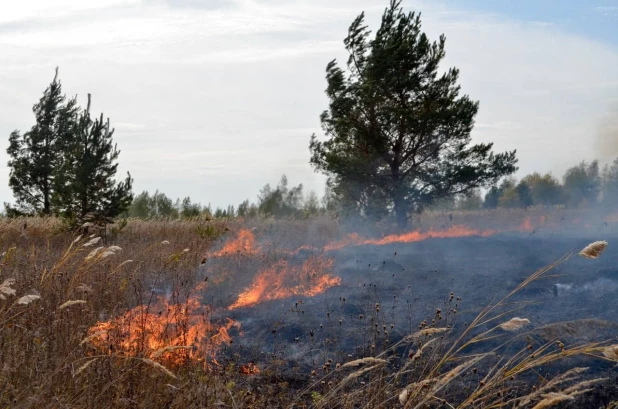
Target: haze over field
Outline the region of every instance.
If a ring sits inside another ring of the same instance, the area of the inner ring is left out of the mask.
[[[11,200],[6,163],[7,136],[15,129],[26,131],[34,124],[31,108],[53,77],[57,65],[65,91],[85,105],[87,93],[93,93],[93,110],[109,116],[116,130],[115,139],[121,150],[119,175],[129,170],[135,178],[134,192],[161,190],[173,197],[191,196],[193,200],[220,206],[254,198],[263,183],[276,182],[284,171],[294,185],[301,182],[321,195],[324,179],[309,168],[307,147],[311,133],[321,134],[319,115],[326,107],[324,68],[331,59],[346,60],[342,41],[353,18],[365,9],[369,26],[375,29],[385,6],[384,0],[340,1],[244,1],[138,0],[54,1],[33,0],[16,3],[0,13],[0,53],[4,58],[0,71],[0,135],[0,198]],[[526,0],[517,11],[503,2],[444,1],[439,3],[426,1],[406,2],[405,6],[423,12],[423,27],[434,40],[443,32],[447,38],[445,67],[458,66],[464,91],[481,104],[473,136],[477,142],[495,142],[496,151],[518,149],[519,176],[535,171],[559,174],[582,159],[613,160],[618,154],[617,134],[618,100],[618,34],[610,27],[618,25],[618,8],[611,2],[553,2],[556,8]]]

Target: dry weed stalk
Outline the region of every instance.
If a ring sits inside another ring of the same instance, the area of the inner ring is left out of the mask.
[[[141,361],[161,371],[170,377],[176,379],[176,377],[171,371],[161,364],[148,358],[140,358]]]
[[[449,330],[448,328],[425,328],[427,329],[420,330],[412,334],[405,337],[404,340],[407,342],[413,341],[418,339],[422,337],[429,337],[434,335],[443,333]]]
[[[58,309],[62,310],[63,309],[70,307],[70,306],[82,304],[86,304],[86,301],[84,300],[68,300],[59,306]]]
[[[553,392],[543,395],[543,399],[534,406],[533,409],[544,409],[549,407],[554,406],[562,402],[574,400],[574,397],[567,394],[562,393],[558,392]]]
[[[155,353],[151,356],[154,358],[159,358],[165,354],[171,352],[173,352],[179,350],[191,349],[194,347],[190,346],[167,346],[165,347],[160,349],[154,352]]]
[[[557,405],[558,404],[565,401],[573,401],[576,397],[594,390],[589,387],[608,379],[606,378],[598,378],[580,382],[570,387],[558,392],[550,392],[542,395],[542,400],[535,405],[532,409],[542,409]]]
[[[605,347],[602,352],[605,357],[610,360],[618,362],[618,344],[616,344]]]
[[[424,397],[417,402],[411,400],[406,404],[405,408],[411,407],[409,404],[416,403],[413,407],[417,409],[427,406],[428,401],[437,396],[438,393],[448,385],[456,378],[463,373],[491,354],[487,353],[488,354],[482,354],[468,359],[468,360],[452,369],[445,374],[437,377],[437,380],[434,385],[424,396]]]
[[[89,360],[86,362],[73,372],[73,377],[77,376],[97,360],[97,358],[92,358],[94,359]]]
[[[338,384],[338,388],[341,389],[343,388],[351,381],[372,371],[382,367],[384,365],[382,364],[376,364],[359,370],[350,374],[346,377]]]
[[[387,363],[387,361],[382,359],[371,357],[367,357],[365,358],[357,359],[346,363],[341,366],[340,369],[344,369],[350,367],[356,367],[365,364],[379,365],[383,365]]]

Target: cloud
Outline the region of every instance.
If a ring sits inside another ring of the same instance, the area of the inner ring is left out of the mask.
[[[618,11],[618,6],[597,6],[599,7],[595,7],[594,9],[599,12],[611,12]]]
[[[232,0],[147,0],[145,4],[162,4],[171,7],[194,9],[209,10],[215,10],[217,9],[234,7],[236,6],[236,2]]]
[[[125,132],[138,131],[142,131],[147,128],[145,124],[132,123],[128,122],[115,122],[114,125],[114,129],[117,131]]]
[[[93,110],[109,116],[121,154],[119,174],[131,170],[137,191],[160,189],[174,197],[191,196],[194,200],[222,206],[255,197],[259,188],[287,173],[291,182],[322,193],[324,177],[314,173],[309,164],[308,144],[311,133],[322,134],[318,115],[329,105],[324,93],[326,64],[335,57],[342,63],[347,59],[342,43],[350,23],[364,9],[367,13],[367,24],[375,31],[386,3],[382,0],[237,0],[232,3],[160,0],[98,0],[91,2],[61,0],[63,6],[51,9],[45,1],[21,1],[14,12],[0,16],[0,53],[3,57],[0,132],[0,163],[6,163],[7,135],[14,129],[28,130],[33,122],[31,107],[53,77],[53,69],[59,65],[64,91],[85,105],[85,94],[93,93]],[[472,139],[481,142],[494,141],[496,151],[517,149],[522,173],[552,171],[558,176],[570,165],[599,155],[599,147],[582,142],[597,137],[612,101],[618,94],[618,51],[610,46],[560,30],[556,25],[516,21],[494,14],[477,13],[425,1],[406,5],[423,12],[423,28],[433,40],[443,33],[447,35],[445,68],[453,66],[460,68],[462,91],[481,103]],[[0,170],[0,196],[9,197],[8,170]]]
[[[494,130],[517,129],[521,129],[522,124],[517,122],[503,121],[498,122],[489,124],[485,123],[479,123],[475,124],[475,130],[488,130],[492,131]]]

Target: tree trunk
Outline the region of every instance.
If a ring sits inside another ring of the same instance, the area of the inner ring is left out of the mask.
[[[45,183],[43,189],[43,196],[44,204],[43,213],[46,215],[50,215],[51,211],[50,198],[50,190],[48,184],[49,183]]]
[[[406,229],[408,225],[407,208],[405,201],[402,195],[397,194],[394,201],[394,207],[396,218],[398,228],[402,230]]]
[[[400,170],[397,162],[391,163],[391,175],[394,187],[393,202],[397,225],[399,229],[403,230],[408,227],[407,208],[405,197],[405,191],[400,173]]]

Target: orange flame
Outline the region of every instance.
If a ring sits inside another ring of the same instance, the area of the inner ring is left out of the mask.
[[[242,365],[240,368],[240,373],[243,374],[248,375],[259,374],[260,370],[258,366],[252,363],[248,363],[247,365]]]
[[[252,231],[247,229],[241,229],[238,233],[236,239],[227,242],[221,250],[212,254],[211,257],[221,257],[239,254],[251,255],[256,254],[259,250],[256,246],[255,241],[255,237]]]
[[[225,323],[221,324],[212,323],[208,318],[210,312],[209,307],[202,305],[196,297],[191,297],[186,304],[171,304],[166,300],[162,298],[152,305],[141,305],[130,310],[118,318],[105,322],[101,322],[90,328],[89,332],[92,344],[98,349],[103,350],[110,349],[131,356],[143,355],[152,358],[161,358],[172,364],[179,364],[187,360],[205,361],[207,357],[214,359],[214,355],[224,343],[230,344],[232,340],[228,330],[235,328],[240,331],[240,323],[228,318]]]
[[[605,217],[604,221],[610,223],[617,223],[618,221],[618,213],[613,213]]]
[[[519,225],[518,231],[523,232],[533,232],[535,229],[532,224],[530,217],[526,217],[520,226]]]
[[[397,235],[391,235],[378,239],[365,239],[355,233],[350,234],[347,238],[339,242],[330,244],[325,247],[327,251],[340,249],[349,246],[368,245],[385,245],[395,243],[408,243],[417,242],[433,238],[450,238],[476,236],[486,237],[495,234],[497,230],[484,230],[474,229],[460,225],[455,225],[444,231],[434,230],[430,230],[426,232],[414,231]]]
[[[253,281],[252,285],[240,294],[237,301],[229,307],[230,310],[245,307],[252,306],[264,301],[281,299],[299,295],[306,296],[314,296],[323,292],[328,289],[341,283],[340,277],[330,275],[333,265],[332,259],[316,257],[309,257],[301,266],[292,266],[285,260],[279,260],[271,267],[259,272]]]

